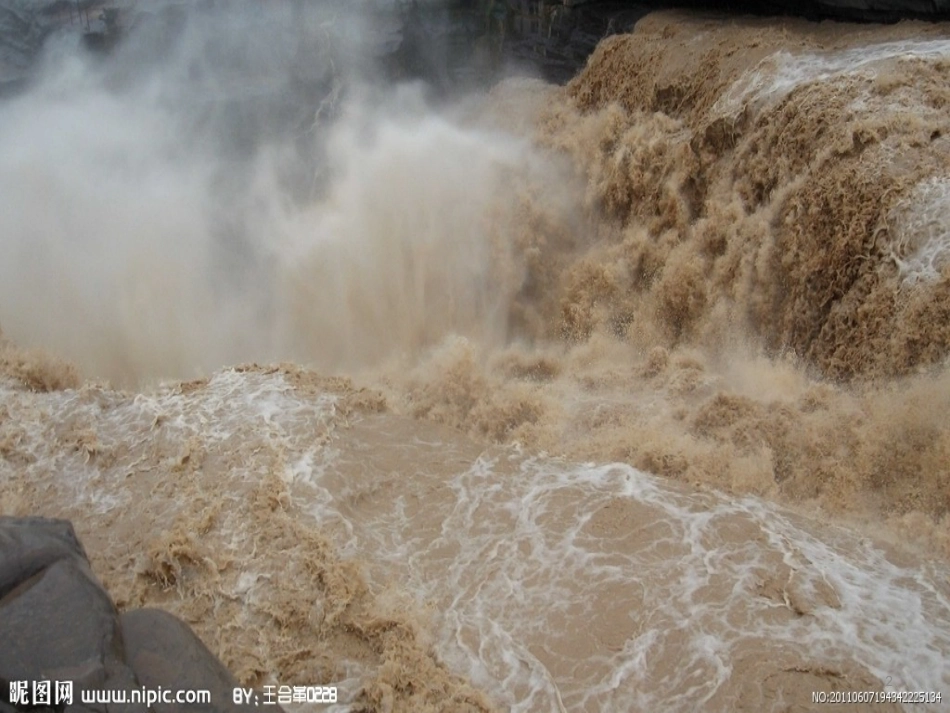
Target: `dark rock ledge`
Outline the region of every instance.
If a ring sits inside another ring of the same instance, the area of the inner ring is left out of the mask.
[[[0,713],[19,711],[125,713],[230,713],[250,709],[233,704],[233,688],[240,685],[184,622],[161,610],[144,609],[121,614],[92,572],[85,552],[69,521],[41,518],[0,518]],[[172,691],[207,689],[211,694],[211,704],[156,704],[149,708],[142,704],[82,704],[80,690],[130,690],[144,688]],[[41,681],[73,681],[73,705],[36,705],[11,702],[10,682],[29,681]]]

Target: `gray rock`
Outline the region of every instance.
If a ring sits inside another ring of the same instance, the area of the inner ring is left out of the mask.
[[[16,586],[60,559],[75,558],[85,561],[87,557],[69,521],[40,518],[13,518],[5,517],[0,519],[0,590],[0,601]]]
[[[234,713],[242,709],[232,702],[236,680],[185,624],[170,614],[156,610],[143,610],[119,615],[111,599],[95,577],[71,523],[62,520],[0,517],[0,713],[27,710],[39,712],[64,710],[62,706],[11,705],[10,682],[27,682],[31,690],[34,681],[73,681],[73,705],[64,707],[70,713],[215,713]],[[82,702],[82,691],[102,694],[107,690],[124,691],[130,699],[133,691],[159,690],[172,691],[208,690],[211,694],[211,703],[186,705],[155,703],[150,709],[143,703]]]
[[[157,703],[153,705],[154,713],[210,713],[214,711],[237,711],[243,709],[233,703],[233,690],[240,684],[206,647],[186,624],[167,612],[155,609],[141,609],[121,614],[120,618],[127,660],[142,685],[152,689],[177,690],[209,690],[212,705],[181,705],[173,703]]]
[[[131,689],[139,686],[132,671],[123,661],[124,653],[117,612],[110,598],[92,574],[84,551],[70,523],[61,520],[0,518],[0,640],[7,643],[0,651],[0,678],[9,681],[73,681],[75,700],[79,699],[80,691],[94,689]],[[92,710],[135,713],[147,711],[146,705],[93,705]]]

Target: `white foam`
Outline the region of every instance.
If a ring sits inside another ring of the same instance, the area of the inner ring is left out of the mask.
[[[275,452],[303,454],[291,465],[293,478],[315,493],[310,509],[319,508],[320,475],[335,452],[315,445],[313,440],[332,431],[336,399],[331,393],[309,398],[299,395],[280,373],[268,374],[227,369],[214,374],[205,387],[186,394],[171,386],[152,393],[132,396],[91,387],[76,391],[29,394],[9,389],[0,390],[0,398],[12,408],[31,412],[39,401],[42,412],[21,421],[24,431],[19,447],[31,455],[26,476],[35,481],[51,479],[70,484],[73,503],[88,505],[94,513],[105,514],[128,503],[129,491],[104,488],[100,485],[101,474],[87,447],[101,453],[119,449],[142,454],[143,468],[174,467],[174,463],[154,463],[148,454],[155,439],[170,441],[183,449],[194,447],[207,451],[240,445],[270,449]],[[242,480],[261,478],[253,463],[243,467],[238,463],[227,472],[231,478]],[[87,438],[73,448],[64,447],[61,433]]]
[[[950,676],[942,661],[950,646],[950,605],[934,584],[937,570],[909,570],[893,564],[878,550],[841,533],[833,543],[820,540],[773,506],[754,498],[732,501],[710,494],[685,493],[624,465],[582,466],[512,455],[519,463],[513,476],[496,460],[482,458],[452,481],[456,504],[445,515],[440,534],[425,551],[405,557],[405,544],[413,541],[412,524],[396,512],[356,527],[363,549],[404,574],[421,600],[444,603],[440,652],[448,662],[514,711],[559,711],[559,698],[567,710],[613,711],[632,710],[692,711],[712,700],[735,672],[734,652],[750,642],[769,652],[785,648],[806,661],[833,669],[840,660],[853,660],[880,679],[909,690],[949,690]],[[618,650],[602,649],[586,660],[558,655],[596,621],[603,606],[625,611],[636,624]],[[646,520],[628,522],[628,528],[651,527],[651,545],[639,550],[626,545],[622,529],[591,534],[592,517],[619,500],[627,500]],[[758,589],[762,577],[775,577],[785,589],[785,602],[763,596]],[[754,538],[744,542],[721,534],[742,522]],[[574,674],[557,681],[544,661],[551,659]],[[788,613],[803,600],[809,610],[799,617]],[[444,552],[458,553],[445,561]]]
[[[318,434],[332,432],[335,398],[300,395],[281,374],[224,370],[202,387],[187,391],[171,388],[136,397],[95,388],[41,395],[6,389],[0,395],[10,412],[24,414],[19,445],[32,459],[24,475],[40,485],[56,483],[76,505],[105,515],[122,506],[123,489],[101,488],[96,461],[56,440],[65,434],[91,429],[102,452],[119,445],[145,457],[154,440],[244,454],[224,474],[238,484],[262,478],[265,462],[248,454],[271,450],[282,455],[281,473],[301,508],[333,536],[342,554],[368,560],[370,582],[394,582],[437,615],[437,650],[442,660],[513,711],[724,710],[716,696],[740,674],[737,652],[787,652],[795,661],[833,668],[849,660],[890,686],[908,690],[949,691],[950,601],[942,584],[948,573],[934,566],[906,567],[892,563],[879,549],[844,532],[812,527],[756,498],[730,500],[712,493],[683,490],[622,464],[574,464],[509,449],[484,455],[446,479],[444,467],[398,475],[377,473],[384,487],[399,477],[396,497],[385,487],[366,490],[384,505],[354,516],[351,493],[335,470],[349,465]],[[229,550],[243,565],[227,594],[256,606],[273,588],[250,534],[232,522]],[[442,463],[458,462],[451,443],[418,441],[399,445],[418,452],[420,464],[437,452]],[[409,498],[423,498],[437,489],[447,497],[438,513],[410,510]],[[363,669],[347,669],[351,696]],[[12,476],[8,462],[0,459],[0,477]],[[760,588],[772,582],[774,595]]]
[[[940,177],[920,182],[892,211],[890,216],[893,229],[891,256],[898,268],[902,285],[910,286],[938,281],[946,264],[950,264],[950,178]]]
[[[938,59],[950,56],[950,39],[934,40],[908,40],[883,43],[834,52],[793,54],[786,51],[780,51],[763,59],[753,68],[745,72],[717,101],[712,110],[713,115],[733,116],[747,106],[755,110],[779,101],[798,87],[807,83],[827,81],[844,76],[868,79],[875,77],[882,63],[898,59]]]

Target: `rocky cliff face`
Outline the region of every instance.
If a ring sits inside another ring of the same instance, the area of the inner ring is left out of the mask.
[[[819,19],[842,19],[873,22],[892,21],[907,18],[923,19],[944,16],[950,11],[950,2],[945,0],[659,0],[652,2],[601,2],[597,0],[554,0],[551,4],[558,4],[573,8],[608,4],[632,6],[648,6],[653,9],[688,8],[759,14],[787,14]]]
[[[769,0],[762,2],[751,0],[736,2],[706,3],[707,6],[723,5],[727,8],[731,7],[748,12],[777,13],[804,16],[815,19],[840,19],[854,21],[879,22],[892,22],[901,19],[945,18],[950,11],[950,3],[945,0]]]
[[[26,71],[42,44],[48,30],[43,20],[42,7],[38,8],[32,3],[21,0],[0,0],[0,89],[7,82],[15,80]]]
[[[659,9],[686,8],[698,11],[769,15],[800,15],[808,18],[891,23],[903,18],[950,20],[950,0],[651,0],[636,2],[617,0],[441,0],[434,2],[377,0],[374,13],[389,15],[387,32],[380,36],[377,55],[385,55],[384,65],[394,78],[421,77],[437,86],[450,86],[470,79],[474,70],[480,80],[491,79],[511,62],[532,67],[549,80],[563,82],[573,76],[603,37],[630,31],[641,17]],[[177,2],[146,0],[119,3],[111,0],[0,0],[0,89],[27,75],[47,36],[58,31],[85,33],[88,47],[111,49],[114,40],[140,17],[168,11],[170,5],[182,9],[213,7],[214,0],[184,0]],[[282,0],[269,8],[294,6],[299,9],[334,5],[334,0]]]
[[[630,31],[638,19],[651,12],[664,9],[680,8],[706,12],[765,15],[793,15],[815,20],[841,20],[865,22],[893,22],[904,19],[950,20],[950,0],[656,0],[645,2],[628,2],[610,0],[480,0],[481,12],[487,18],[488,36],[504,57],[536,65],[547,78],[556,81],[565,81],[579,69],[599,41],[606,36]]]

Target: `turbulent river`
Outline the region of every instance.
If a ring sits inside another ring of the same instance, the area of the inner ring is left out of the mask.
[[[488,90],[433,97],[420,84],[376,81],[359,59],[373,23],[275,14],[275,18],[217,16],[129,39],[110,60],[88,55],[64,38],[51,43],[35,82],[0,104],[0,514],[68,517],[119,608],[157,605],[183,617],[244,684],[337,685],[340,711],[792,711],[822,709],[814,694],[916,691],[950,696],[950,50],[950,27],[909,23],[880,27],[658,13],[600,44],[585,68],[563,88],[525,77],[505,79]],[[946,710],[948,702],[903,706],[880,696],[842,710]],[[319,95],[311,104],[265,98]]]

